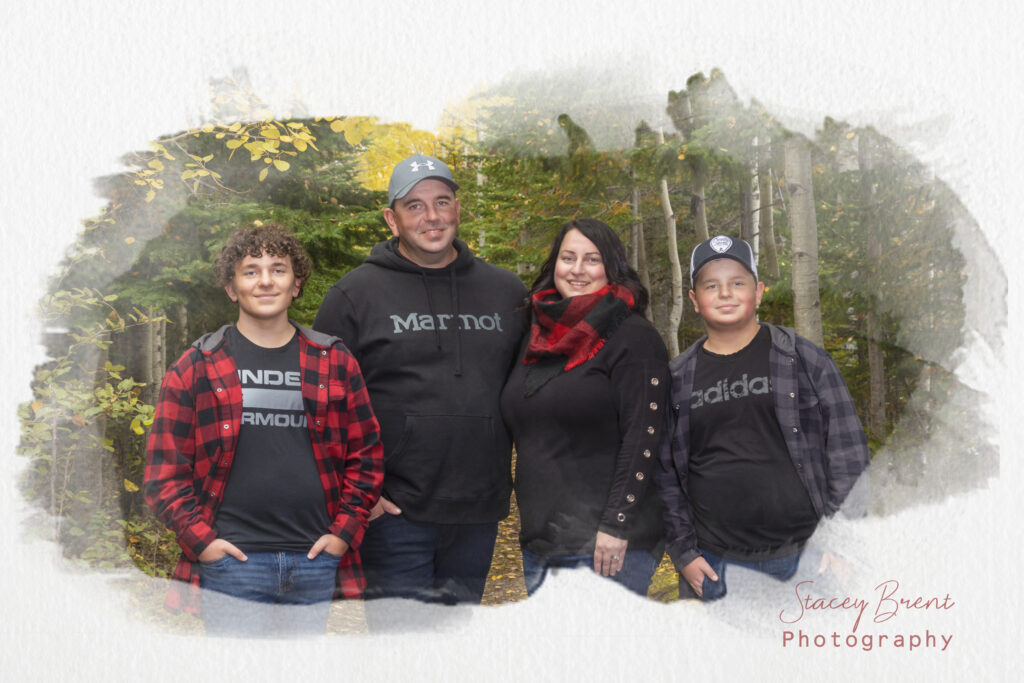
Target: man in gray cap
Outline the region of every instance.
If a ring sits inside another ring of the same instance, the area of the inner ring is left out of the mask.
[[[389,182],[388,195],[389,206],[382,213],[392,233],[398,240],[398,251],[415,264],[428,268],[444,267],[456,259],[454,243],[460,218],[460,205],[455,193],[459,188],[446,164],[435,158],[422,154],[415,154],[396,165]],[[431,207],[435,210],[436,216],[428,215]]]
[[[388,185],[388,207],[381,212],[394,237],[374,246],[366,262],[345,275],[326,294],[314,323],[315,329],[341,337],[360,364],[381,429],[385,460],[385,484],[360,550],[367,581],[366,598],[405,597],[439,603],[480,602],[489,569],[499,521],[509,514],[511,442],[500,414],[499,394],[516,354],[524,326],[520,309],[527,291],[516,275],[473,256],[466,244],[457,238],[460,215],[457,185],[448,166],[435,157],[417,153],[396,165]]]

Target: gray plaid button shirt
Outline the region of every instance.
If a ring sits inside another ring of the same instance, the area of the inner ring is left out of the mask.
[[[777,418],[790,455],[818,516],[830,516],[840,509],[854,485],[869,464],[869,452],[865,436],[848,390],[838,368],[828,353],[790,328],[764,324],[769,328],[772,343],[769,358],[770,378]],[[672,410],[666,412],[669,423],[660,450],[660,468],[655,479],[665,506],[665,525],[669,554],[678,570],[700,555],[687,494],[690,433],[688,404],[692,390],[698,350],[704,341],[703,337],[670,363]]]

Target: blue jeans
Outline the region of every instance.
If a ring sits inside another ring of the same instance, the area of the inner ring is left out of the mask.
[[[718,600],[727,594],[726,581],[726,570],[728,565],[734,565],[757,571],[773,577],[781,581],[786,581],[796,573],[802,551],[776,559],[754,562],[730,560],[718,556],[701,549],[701,554],[718,576],[717,582],[705,577],[703,581],[701,600],[706,601]],[[679,595],[681,599],[698,597],[680,573],[679,580]]]
[[[588,567],[593,569],[593,554],[567,556],[551,558],[544,558],[522,547],[524,578],[528,595],[532,595],[542,584],[549,569],[555,569]],[[646,596],[655,570],[657,566],[657,562],[650,553],[644,550],[628,550],[625,555],[622,568],[614,575],[609,578],[641,596]]]
[[[368,586],[364,594],[365,599],[393,597],[412,598],[431,603],[453,604],[461,602],[480,603],[490,568],[497,532],[497,523],[451,524],[422,523],[409,520],[403,515],[391,515],[386,513],[371,521],[359,549]]]
[[[229,555],[210,562],[199,562],[202,616],[208,635],[268,636],[295,635],[324,635],[340,557],[322,551],[315,559],[309,560],[303,552],[261,552],[247,553],[247,561],[242,562]]]

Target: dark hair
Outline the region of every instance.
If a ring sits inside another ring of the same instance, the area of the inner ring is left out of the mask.
[[[632,310],[642,315],[646,312],[649,296],[637,273],[628,263],[624,246],[618,236],[611,227],[599,220],[591,218],[582,218],[569,221],[564,225],[554,240],[548,257],[541,267],[539,275],[534,281],[529,294],[531,298],[538,291],[554,287],[554,270],[563,239],[570,230],[577,229],[598,248],[609,284],[622,284],[634,294],[634,304]]]
[[[302,289],[310,277],[312,268],[310,259],[299,242],[284,225],[272,221],[260,224],[255,223],[237,229],[231,234],[214,262],[214,274],[217,284],[222,287],[231,283],[238,265],[246,256],[259,257],[265,253],[272,256],[290,257],[293,272],[300,285],[298,297],[302,295]]]

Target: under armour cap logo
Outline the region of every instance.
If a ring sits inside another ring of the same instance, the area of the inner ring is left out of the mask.
[[[730,249],[733,243],[732,239],[726,236],[720,235],[711,239],[709,245],[716,253],[725,253]]]
[[[433,161],[427,160],[423,162],[413,161],[409,164],[412,172],[418,172],[420,166],[425,166],[429,170],[433,171],[435,169]]]

